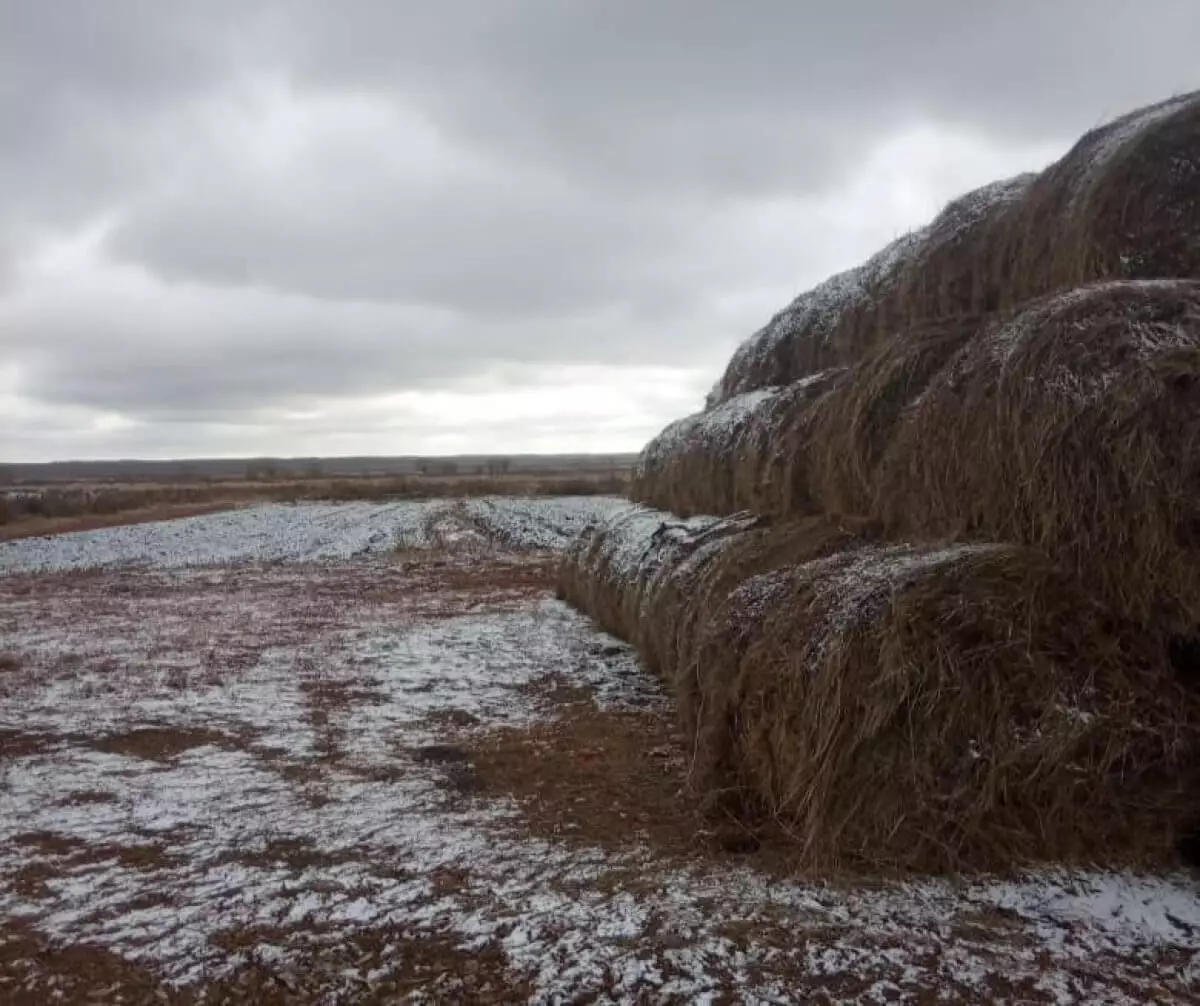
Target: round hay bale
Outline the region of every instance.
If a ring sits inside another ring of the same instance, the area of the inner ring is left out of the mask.
[[[674,673],[681,693],[696,693],[680,706],[694,739],[697,785],[747,818],[774,822],[797,844],[803,866],[820,869],[856,868],[943,871],[1008,869],[1044,861],[1126,864],[1174,861],[1176,840],[1194,826],[1199,808],[1200,698],[1169,675],[1154,644],[1125,629],[1072,578],[1034,552],[1000,545],[894,546],[858,548],[750,577],[723,597],[704,595],[705,610]]]
[[[714,591],[727,593],[741,578],[774,562],[785,564],[804,561],[873,537],[878,526],[863,519],[837,520],[820,516],[781,523],[745,512],[720,519],[708,517],[685,520],[670,513],[633,506],[585,529],[569,548],[560,571],[560,595],[615,634],[639,646],[648,666],[657,673],[669,674],[676,661],[679,644],[708,606],[700,599]],[[723,558],[733,545],[732,558]]]
[[[1042,172],[1029,187],[1006,228],[997,231],[978,260],[979,272],[1004,292],[999,306],[1006,307],[1065,288],[1104,279],[1200,278],[1200,91],[1138,109],[1084,135],[1063,158]]]
[[[879,525],[864,518],[839,518],[817,515],[779,522],[767,517],[742,514],[720,521],[696,535],[658,568],[639,597],[638,622],[631,636],[655,672],[670,679],[684,721],[695,721],[695,711],[704,701],[695,673],[681,676],[678,670],[688,663],[688,657],[714,606],[749,576],[771,569],[805,562],[879,538]]]
[[[671,514],[635,505],[585,527],[568,548],[560,570],[559,593],[566,600],[587,613],[608,631],[634,642],[637,636],[642,593],[660,568],[668,564],[674,551],[686,547],[694,536],[720,522],[714,517],[685,520]]]
[[[899,335],[875,347],[858,363],[840,372],[827,391],[814,404],[805,427],[803,444],[787,444],[787,453],[795,458],[797,447],[803,458],[812,494],[826,512],[842,514],[870,514],[874,503],[877,469],[908,405],[920,395],[939,370],[976,335],[983,322],[976,316],[934,324]]]
[[[900,237],[860,265],[835,275],[800,295],[736,350],[724,374],[708,395],[707,407],[713,407],[736,396],[767,387],[790,384],[809,375],[835,368],[853,360],[855,350],[871,341],[878,327],[888,325],[897,274],[921,236],[919,232]]]
[[[769,388],[735,397],[720,405],[672,424],[643,449],[629,493],[639,502],[686,516],[698,514],[725,515],[747,510],[788,518],[822,511],[844,515],[869,513],[874,496],[875,470],[907,404],[917,397],[938,369],[977,332],[982,320],[972,317],[926,326],[879,345],[855,366],[809,376],[783,388]]]
[[[984,274],[980,269],[982,250],[1011,228],[1037,175],[1029,173],[987,184],[951,201],[926,228],[922,229],[909,254],[901,261],[893,287],[895,302],[888,311],[891,322],[900,329],[939,319],[976,315],[998,309],[1011,300],[1005,276]]]
[[[1200,277],[1200,93],[1192,93],[1133,112],[1084,135],[1064,157],[1037,175],[1025,175],[984,186],[951,202],[928,227],[897,240],[860,267],[840,274],[804,293],[738,349],[709,397],[710,406],[761,387],[784,385],[815,371],[850,365],[893,333],[939,320],[1009,309],[1049,293],[1104,279]]]
[[[1008,541],[1037,547],[1067,565],[1124,616],[1192,637],[1200,624],[1200,281],[1146,281],[1103,283],[1052,296],[987,329],[943,369],[905,415],[880,466],[873,508],[893,536],[934,538],[950,536]]]
[[[639,502],[686,516],[697,514],[725,515],[745,510],[797,513],[818,509],[809,488],[803,447],[808,414],[838,376],[837,370],[815,374],[782,388],[764,389],[733,398],[710,410],[690,416],[669,426],[644,449],[634,473],[630,495]]]

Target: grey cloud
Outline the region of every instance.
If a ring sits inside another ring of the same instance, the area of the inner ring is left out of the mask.
[[[811,185],[839,169],[870,142],[872,132],[914,115],[968,123],[1017,138],[1056,138],[1073,135],[1107,115],[1196,85],[1192,53],[1200,31],[1200,8],[1184,0],[1132,5],[1119,0],[977,4],[938,0],[814,3],[762,0],[750,4],[719,0],[593,0],[439,4],[437,17],[408,4],[381,4],[357,9],[355,18],[312,0],[297,7],[297,23],[320,26],[296,34],[296,62],[308,73],[346,85],[389,86],[421,92],[466,134],[569,164],[574,171],[616,174],[623,183],[742,184],[751,191]]]
[[[327,302],[311,297],[189,285],[163,289],[129,271],[114,270],[109,278],[35,288],[0,305],[0,328],[7,332],[7,355],[20,366],[20,394],[40,401],[91,408],[159,422],[174,418],[237,417],[274,407],[299,407],[321,397],[380,394],[409,389],[537,385],[536,367],[594,362],[598,345],[625,366],[677,365],[680,331],[647,327],[636,318],[515,319],[486,326],[448,312],[372,302]],[[669,324],[685,326],[697,354],[720,345],[720,330],[705,318],[684,315]]]
[[[108,410],[159,425],[127,433],[160,450],[160,436],[186,447],[266,408],[410,388],[536,386],[540,368],[561,364],[673,367],[682,387],[797,290],[868,248],[904,215],[885,205],[889,169],[900,187],[921,182],[947,198],[980,167],[910,164],[885,165],[876,191],[848,185],[884,141],[918,124],[971,139],[998,172],[1030,166],[1029,159],[1123,109],[1197,86],[1193,47],[1200,36],[1200,7],[1188,0],[976,4],[937,0],[811,4],[779,0],[458,0],[332,4],[319,0],[0,0],[0,367],[16,366],[23,399],[54,409]],[[37,278],[37,250],[102,219],[112,224],[93,261],[72,265],[51,284]],[[522,427],[532,442],[546,436],[532,420]]]

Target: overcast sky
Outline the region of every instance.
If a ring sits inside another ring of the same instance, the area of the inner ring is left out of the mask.
[[[1200,84],[1200,5],[1193,0],[1058,0],[1047,2],[715,0],[0,0],[0,459],[634,450],[669,420],[696,408],[733,348],[796,293],[932,216],[945,200],[982,182],[1046,164],[1088,128],[1118,113]]]

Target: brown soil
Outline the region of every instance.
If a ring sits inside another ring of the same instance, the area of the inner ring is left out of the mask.
[[[59,742],[61,738],[42,733],[9,728],[1,728],[0,733],[0,761],[9,758],[16,758],[37,754]]]
[[[89,740],[90,747],[103,752],[159,761],[167,761],[189,749],[209,745],[228,745],[232,739],[226,735],[215,731],[200,729],[161,728],[146,727],[109,735]]]
[[[246,962],[225,976],[179,988],[162,983],[149,971],[101,947],[84,944],[61,947],[15,922],[0,924],[0,1001],[7,1006],[42,1006],[50,1001],[63,1006],[95,1006],[114,1002],[130,1006],[241,1006],[304,1006],[330,1002],[328,988],[345,981],[348,972],[362,974],[382,964],[385,973],[362,978],[357,992],[336,1002],[376,1006],[400,1001],[419,989],[426,1001],[477,1004],[519,1003],[527,1000],[531,987],[508,974],[504,952],[492,944],[470,953],[457,947],[450,937],[416,936],[399,929],[370,929],[330,946],[312,942],[300,967],[276,968],[253,952],[260,943],[302,940],[307,933],[252,929],[226,933],[213,940],[229,951],[241,951]]]
[[[787,852],[771,836],[751,833],[732,819],[702,815],[688,785],[688,751],[669,714],[600,710],[584,691],[557,689],[546,693],[562,704],[558,718],[526,728],[503,728],[464,739],[460,757],[470,755],[469,771],[479,792],[512,796],[517,802],[529,831],[544,837],[582,845],[624,849],[643,844],[659,855],[712,861],[752,859],[757,868],[783,867]]]

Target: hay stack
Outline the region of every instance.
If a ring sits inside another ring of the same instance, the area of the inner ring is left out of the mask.
[[[1190,635],[1200,623],[1200,281],[1146,281],[1097,284],[1044,299],[968,343],[904,414],[877,472],[873,510],[896,536],[980,538],[1036,546],[1080,573],[1093,589],[1128,616]]]
[[[1171,635],[1200,637],[1200,280],[1102,282],[1051,296],[982,326],[972,318],[928,327],[882,344],[855,365],[787,388],[748,394],[671,427],[647,447],[631,491],[638,502],[687,514],[730,514],[746,508],[784,518],[816,513],[861,514],[881,519],[890,535],[902,540],[948,539],[1002,541],[1038,548],[1081,575],[1119,612]]]
[[[821,518],[778,524],[749,517],[684,524],[665,514],[638,509],[592,529],[566,562],[567,595],[640,646],[673,687],[694,747],[694,784],[712,804],[786,829],[811,868],[860,866],[928,870],[1007,868],[1044,860],[1125,862],[1169,859],[1174,840],[1195,822],[1200,699],[1168,674],[1158,648],[1080,590],[1076,581],[1033,552],[994,544],[931,546],[869,544],[870,529]]]
[[[1102,279],[1200,277],[1200,94],[1190,94],[1136,111],[1085,135],[1062,159],[1042,172],[985,186],[952,202],[927,228],[899,239],[861,267],[840,274],[803,294],[739,348],[709,398],[710,406],[763,387],[784,385],[816,371],[852,364],[869,349],[900,331],[942,319],[1009,309],[1047,293]]]
[[[694,747],[694,782],[714,807],[779,827],[795,840],[806,867],[1007,868],[1047,860],[1119,863],[1168,860],[1177,839],[1200,848],[1200,235],[1200,94],[1145,109],[1089,134],[1049,170],[963,196],[927,228],[799,298],[736,353],[704,412],[671,426],[646,448],[633,484],[635,498],[685,515],[636,508],[583,534],[565,562],[563,594],[638,647],[651,667],[671,682]]]

